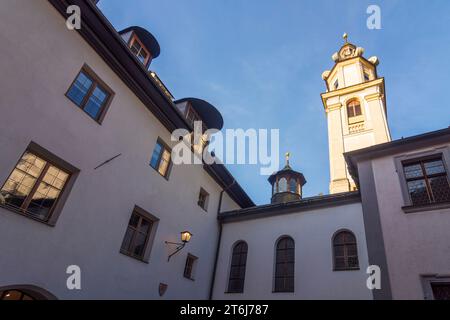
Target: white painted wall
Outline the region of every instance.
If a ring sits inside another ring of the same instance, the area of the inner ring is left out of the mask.
[[[217,234],[216,213],[221,189],[200,166],[174,167],[168,182],[149,166],[150,157],[158,137],[170,144],[169,133],[82,38],[77,32],[68,30],[62,17],[47,1],[5,0],[0,3],[0,68],[3,80],[0,90],[0,185],[5,181],[31,140],[37,143],[81,170],[56,226],[51,227],[0,208],[0,286],[19,284],[33,284],[48,290],[59,298],[159,298],[158,289],[160,281],[169,284],[165,299],[187,298],[194,299],[207,299],[212,272]],[[100,126],[64,96],[84,63],[88,64],[116,94],[103,122]],[[132,209],[136,204],[158,217],[160,221],[148,265],[119,253],[120,248]],[[163,241],[179,241],[179,232],[188,229],[194,234],[192,240],[182,252],[167,263],[168,249]],[[82,268],[82,291],[69,291],[66,287],[66,267],[73,263]],[[188,251],[199,258],[195,282],[183,278],[184,263]],[[210,193],[208,214],[197,206],[198,193],[201,186]],[[223,205],[224,210],[236,209],[237,205],[225,194]],[[119,153],[123,155],[95,172],[94,167]]]
[[[391,156],[383,157],[372,161],[383,235],[393,298],[398,299],[423,299],[424,297],[420,276],[430,274],[450,275],[450,209],[444,209],[406,214],[401,208],[405,205],[401,191],[400,180],[395,167],[394,157],[404,154],[398,154]],[[415,150],[413,154],[415,154],[440,147],[441,146],[431,146],[427,149]]]
[[[372,292],[366,288],[368,260],[361,204],[356,203],[302,212],[224,224],[214,295],[214,299],[372,299]],[[275,242],[283,235],[290,235],[295,241],[295,293],[272,293],[273,285]],[[360,271],[333,271],[332,248],[332,235],[340,229],[349,229],[355,234],[357,241],[360,266]],[[248,245],[248,251],[244,294],[226,294],[232,249],[235,243],[240,240],[245,240]]]

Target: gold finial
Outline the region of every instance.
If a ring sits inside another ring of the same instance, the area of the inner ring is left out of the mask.
[[[285,155],[286,159],[286,165],[289,165],[289,159],[291,154],[289,153],[291,152],[287,152]]]
[[[345,41],[346,44],[348,41],[348,34],[346,33],[343,34],[343,38]]]

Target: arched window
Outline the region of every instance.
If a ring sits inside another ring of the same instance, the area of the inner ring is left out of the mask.
[[[292,178],[291,178],[289,182],[289,191],[293,193],[297,193],[297,180]]]
[[[286,192],[287,190],[287,179],[283,177],[283,178],[280,179],[278,183],[278,192]]]
[[[234,246],[232,254],[230,273],[228,287],[228,293],[242,293],[244,290],[245,275],[246,267],[246,261],[247,257],[248,247],[247,242],[241,241]]]
[[[357,99],[352,99],[347,105],[347,112],[348,118],[352,118],[357,117],[362,115],[362,111],[360,103]]]
[[[31,296],[22,291],[18,290],[5,290],[7,291],[3,291],[0,295],[0,300],[36,300]]]
[[[334,265],[334,270],[352,270],[359,269],[359,264],[357,250],[357,245],[356,238],[352,232],[348,231],[340,231],[334,236],[333,241]]]
[[[275,292],[294,292],[294,280],[295,258],[295,245],[294,240],[290,237],[282,237],[276,244],[275,280],[274,289]]]
[[[12,286],[0,287],[0,301],[3,300],[55,300],[57,299],[54,295],[42,288],[32,285],[14,285]]]

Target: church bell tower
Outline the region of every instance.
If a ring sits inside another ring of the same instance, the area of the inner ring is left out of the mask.
[[[323,72],[322,77],[326,85],[326,92],[321,94],[323,105],[326,113],[328,125],[329,152],[330,164],[330,194],[356,190],[356,186],[347,169],[343,154],[347,152],[386,142],[391,141],[387,120],[384,78],[378,76],[377,72],[378,58],[374,56],[367,59],[363,57],[364,49],[347,42],[347,34],[343,34],[345,42],[337,53],[333,54],[332,58],[335,63],[331,70]]]

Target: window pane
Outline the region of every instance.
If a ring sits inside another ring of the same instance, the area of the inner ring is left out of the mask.
[[[141,49],[141,46],[138,41],[135,40],[132,45],[130,49],[131,49],[132,52],[136,55],[138,54]]]
[[[160,165],[158,170],[161,175],[166,176],[170,162],[170,153],[168,150],[164,149],[161,159]]]
[[[94,119],[98,119],[99,116],[102,108],[104,105],[107,99],[108,95],[105,91],[98,86],[97,86],[92,93],[92,94],[89,98],[84,108],[85,111]]]
[[[152,156],[150,164],[154,169],[158,169],[158,163],[162,150],[162,145],[158,142],[156,145],[154,150]]]
[[[450,201],[450,188],[447,176],[443,174],[443,176],[434,177],[429,179],[429,182],[432,190],[433,196],[435,202],[441,202]]]
[[[357,254],[357,246],[354,244],[350,244],[346,246],[347,248],[347,254],[350,256],[356,256]]]
[[[344,256],[344,246],[342,245],[335,245],[334,249],[335,257],[340,257]]]
[[[442,160],[437,160],[435,161],[425,162],[424,164],[427,176],[428,175],[432,175],[446,172],[443,164]]]
[[[132,252],[135,256],[142,257],[144,253],[146,239],[146,235],[143,234],[138,232],[139,233],[136,233],[134,241],[133,246]]]
[[[148,234],[150,229],[152,225],[151,221],[147,220],[142,218],[140,228],[140,232],[145,233],[143,234]]]
[[[137,228],[139,222],[140,216],[136,214],[133,213],[130,219],[129,224],[131,226],[135,228]]]
[[[291,179],[290,182],[290,192],[296,193],[297,191],[297,183],[295,179]]]
[[[85,73],[81,72],[69,90],[67,94],[67,95],[73,102],[79,106],[81,106],[82,102],[90,88],[92,84],[92,81]]]
[[[423,174],[422,169],[420,164],[415,164],[413,165],[408,165],[404,167],[404,171],[406,179],[417,178],[419,178],[423,176]]]
[[[29,194],[46,163],[45,161],[39,158],[30,152],[26,152],[19,161],[16,167],[8,178],[1,191],[1,195],[4,197],[5,204],[20,208],[22,206],[26,198]]]
[[[408,188],[411,198],[412,203],[415,205],[426,204],[430,202],[430,201],[426,187],[426,184],[424,180],[417,180],[415,181],[411,181],[407,183]]]
[[[41,182],[38,187],[37,191],[33,195],[32,200],[29,205],[26,212],[40,219],[45,220],[47,217],[50,211],[57,199],[59,195],[59,190],[55,189],[45,182]]]
[[[358,268],[359,264],[358,261],[358,257],[356,256],[352,256],[354,257],[348,257],[348,267],[351,268]]]
[[[131,251],[130,248],[131,242],[134,232],[134,230],[129,227],[128,226],[122,245],[122,250],[126,252],[130,252]]]
[[[362,115],[361,108],[362,107],[358,104],[354,106],[354,112],[355,116],[357,116]]]
[[[348,117],[353,117],[355,116],[353,108],[350,106],[347,108],[348,113]]]
[[[144,50],[141,50],[138,56],[138,59],[142,62],[140,63],[145,63],[146,60],[148,55],[147,54]]]
[[[286,178],[281,178],[279,181],[279,192],[286,192],[287,190],[287,182]]]

